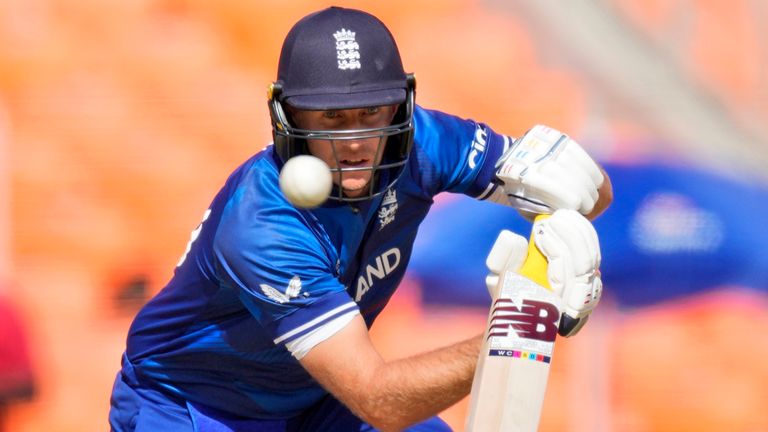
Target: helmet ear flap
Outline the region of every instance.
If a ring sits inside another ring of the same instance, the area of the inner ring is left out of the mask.
[[[281,82],[274,82],[269,85],[267,93],[268,99],[268,105],[272,126],[272,134],[275,151],[281,162],[284,163],[292,157],[301,154],[308,154],[308,148],[305,140],[294,137],[289,131],[292,129],[292,122],[289,111],[285,109],[280,99],[283,91]]]
[[[415,99],[415,94],[416,82],[415,75],[411,73],[407,75],[406,84],[406,100],[400,104],[394,117],[392,124],[401,124],[413,121],[413,114]],[[388,143],[385,156],[394,160],[398,160],[407,158],[410,152],[413,140],[413,130],[412,128],[397,136],[397,142]]]

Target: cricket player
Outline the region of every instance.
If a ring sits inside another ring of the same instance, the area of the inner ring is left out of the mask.
[[[207,209],[169,283],[137,315],[128,333],[127,346],[113,389],[109,422],[114,431],[357,431],[380,430],[444,431],[450,428],[435,415],[469,394],[482,336],[428,353],[391,362],[384,361],[371,343],[367,332],[404,277],[418,227],[439,192],[454,192],[515,207],[525,214],[554,213],[546,230],[552,242],[547,256],[561,260],[549,276],[567,304],[573,304],[559,331],[565,335],[576,333],[600,299],[599,250],[589,219],[601,213],[613,199],[609,179],[575,141],[549,127],[537,126],[516,141],[482,124],[415,105],[415,78],[405,73],[395,41],[381,20],[361,11],[332,7],[304,17],[292,28],[285,39],[269,101],[274,143],[236,168]],[[289,158],[306,153],[322,159],[332,169],[334,186],[330,199],[315,209],[296,208],[288,202],[278,186],[279,171]]]

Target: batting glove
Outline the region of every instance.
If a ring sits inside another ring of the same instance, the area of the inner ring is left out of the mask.
[[[602,284],[599,270],[601,258],[598,236],[593,226],[584,216],[573,210],[557,210],[551,217],[534,222],[533,235],[536,246],[548,259],[548,279],[552,289],[563,298],[563,314],[558,332],[563,336],[571,336],[577,333],[583,326],[601,298]]]
[[[556,209],[572,209],[586,215],[593,209],[598,197],[598,189],[605,180],[599,167],[577,142],[561,132],[543,125],[536,125],[517,140],[500,158],[496,164],[496,177],[503,183],[503,187],[512,204],[525,215],[529,213],[551,213]]]

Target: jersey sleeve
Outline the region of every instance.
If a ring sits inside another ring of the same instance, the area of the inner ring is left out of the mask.
[[[238,296],[250,312],[272,338],[274,343],[284,345],[299,359],[315,345],[335,333],[359,313],[357,306],[340,283],[335,272],[336,256],[310,213],[290,206],[278,191],[276,170],[269,166],[251,174],[258,177],[249,184],[241,185],[227,203],[214,242],[214,252],[221,284],[238,291]]]
[[[437,111],[417,107],[415,114],[416,134],[416,155],[420,165],[419,170],[423,187],[432,195],[445,191],[464,194],[479,199],[486,199],[495,195],[501,188],[493,181],[495,177],[495,164],[505,150],[512,146],[513,140],[508,136],[497,133],[485,124],[463,119]]]

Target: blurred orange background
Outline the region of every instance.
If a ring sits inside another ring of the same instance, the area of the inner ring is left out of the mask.
[[[265,91],[275,75],[281,41],[295,20],[332,3],[318,1],[178,0],[4,0],[0,5],[0,195],[0,269],[5,287],[0,292],[17,305],[26,323],[36,387],[34,399],[7,408],[4,431],[80,431],[108,429],[109,394],[135,308],[169,279],[190,233],[231,170],[271,141]],[[541,431],[768,431],[768,298],[732,286],[686,300],[627,312],[603,304],[580,337],[558,343]],[[657,137],[675,138],[675,132],[651,121],[654,113],[638,114],[637,107],[584,70],[533,16],[527,1],[514,6],[498,1],[460,0],[411,2],[338,1],[333,4],[364,9],[384,20],[397,39],[407,70],[417,72],[420,105],[487,122],[496,130],[516,136],[538,122],[569,132],[602,161],[663,159],[693,151],[692,144],[670,145]],[[614,20],[650,45],[663,46],[686,79],[715,99],[727,117],[761,138],[740,149],[731,171],[751,172],[750,162],[765,160],[764,124],[768,118],[768,32],[768,6],[751,1],[605,0],[596,3]],[[407,281],[372,330],[377,345],[388,358],[399,357],[458,340],[483,330],[485,310],[423,308],[418,285]],[[457,430],[463,430],[466,400],[442,415]],[[701,148],[702,162],[728,172],[713,148]],[[732,307],[722,309],[725,297]]]

